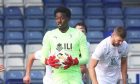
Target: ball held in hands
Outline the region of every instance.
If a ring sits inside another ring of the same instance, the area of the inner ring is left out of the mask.
[[[67,69],[72,66],[75,65],[77,65],[79,62],[77,58],[71,58],[73,57],[69,54],[63,51],[64,52],[61,51],[59,52],[58,52],[50,56],[49,57],[49,58],[45,60],[45,64],[48,65],[50,65],[52,67],[57,68],[55,67],[60,68]]]

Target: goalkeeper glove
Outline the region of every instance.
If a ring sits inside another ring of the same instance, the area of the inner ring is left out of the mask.
[[[55,58],[57,57],[53,56],[55,55],[51,56],[47,59],[45,59],[45,63],[46,65],[50,65],[51,67],[58,68],[62,65],[60,63],[59,65],[59,60]]]
[[[69,55],[64,63],[65,64],[64,69],[68,69],[70,67],[74,65],[78,65],[79,62],[77,58],[74,58],[74,59],[70,56]]]

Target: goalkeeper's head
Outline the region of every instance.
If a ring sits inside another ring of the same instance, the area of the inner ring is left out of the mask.
[[[63,6],[61,6],[57,8],[54,12],[54,14],[58,28],[62,30],[64,30],[68,29],[69,25],[68,27],[68,23],[71,17],[71,13],[70,9],[67,8]]]

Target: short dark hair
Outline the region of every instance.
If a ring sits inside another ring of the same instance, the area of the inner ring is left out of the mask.
[[[124,27],[120,26],[119,26],[115,28],[114,31],[115,33],[123,39],[125,39],[127,33]]]
[[[87,27],[85,23],[83,22],[79,22],[73,27],[76,28],[76,26],[82,26],[86,29],[85,30],[87,34]]]
[[[61,13],[65,13],[68,18],[71,18],[71,13],[70,9],[67,8],[63,6],[61,6],[57,8],[56,9],[54,12],[54,16],[56,16],[56,13],[61,12]]]

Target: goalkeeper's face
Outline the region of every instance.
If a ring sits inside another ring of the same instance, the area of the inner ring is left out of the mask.
[[[58,14],[57,12],[55,17],[57,25],[59,29],[64,29],[68,27],[69,18],[67,17],[65,13],[58,12]]]

